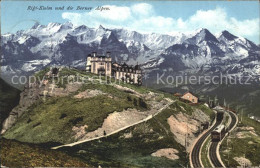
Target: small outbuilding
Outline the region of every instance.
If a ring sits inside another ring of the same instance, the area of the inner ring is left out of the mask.
[[[198,97],[195,96],[195,95],[188,91],[189,92],[184,93],[181,98],[189,101],[193,103],[198,103]]]
[[[198,103],[198,97],[197,97],[192,93],[189,91],[188,91],[183,94],[179,93],[175,93],[174,96],[179,97],[181,99],[186,100],[190,102],[195,104]]]

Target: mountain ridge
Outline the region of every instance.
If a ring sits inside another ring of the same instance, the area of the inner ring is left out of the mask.
[[[258,78],[260,69],[257,65],[259,64],[259,60],[260,47],[249,40],[242,37],[238,37],[225,30],[218,36],[213,35],[210,31],[204,28],[195,31],[195,33],[189,34],[178,33],[174,35],[160,34],[155,33],[145,34],[125,29],[113,29],[105,28],[101,25],[97,28],[90,28],[85,25],[74,26],[71,22],[62,23],[50,23],[46,25],[41,25],[37,23],[28,30],[18,31],[13,34],[7,34],[1,35],[1,47],[3,51],[1,55],[2,73],[5,79],[14,74],[23,75],[29,75],[49,65],[64,65],[77,67],[83,69],[85,66],[86,55],[94,51],[99,53],[112,52],[112,60],[120,63],[125,62],[129,64],[142,64],[144,68],[149,73],[155,73],[158,68],[168,70],[169,68],[178,72],[179,70],[196,72],[203,67],[210,67],[203,71],[207,74],[212,72],[212,69],[222,69],[221,72],[228,72],[238,66],[237,71],[232,71],[232,75],[239,76],[243,76],[248,74],[254,78]],[[180,68],[175,68],[175,64],[183,66]],[[165,60],[169,61],[166,64]],[[28,68],[24,67],[26,64]]]

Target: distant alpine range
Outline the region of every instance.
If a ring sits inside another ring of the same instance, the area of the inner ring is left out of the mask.
[[[128,64],[140,64],[145,71],[151,74],[155,72],[194,73],[211,74],[220,73],[238,76],[250,76],[258,80],[260,76],[260,46],[245,38],[236,36],[225,30],[218,35],[214,35],[207,29],[199,29],[190,34],[178,33],[174,35],[160,34],[155,33],[145,34],[125,29],[113,29],[105,28],[101,25],[97,28],[90,28],[85,25],[75,26],[69,22],[63,24],[57,23],[50,23],[47,25],[41,25],[37,23],[28,30],[22,30],[18,31],[14,34],[9,33],[1,35],[1,73],[4,78],[7,78],[14,74],[21,75],[29,75],[47,66],[54,65],[62,65],[75,67],[84,69],[86,65],[86,56],[94,51],[101,53],[110,52],[113,60],[121,63],[125,62]]]

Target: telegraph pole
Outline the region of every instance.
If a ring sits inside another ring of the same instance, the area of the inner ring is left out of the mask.
[[[241,119],[241,124],[243,120],[243,108],[242,110]]]
[[[214,99],[214,106],[217,106],[218,99],[217,96],[217,94]]]
[[[188,117],[186,123],[186,128],[185,141],[185,147],[186,151],[187,151],[188,143],[187,145],[188,141],[187,143],[188,133]],[[187,161],[189,157],[189,156],[188,152],[185,153],[187,153]],[[188,162],[187,164],[187,168],[188,168]]]
[[[227,150],[229,146],[228,147],[229,143],[228,145],[229,137],[228,135],[227,138]],[[229,151],[228,153],[228,167],[229,165]]]

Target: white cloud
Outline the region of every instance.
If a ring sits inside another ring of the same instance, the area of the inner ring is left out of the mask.
[[[85,15],[88,16],[99,19],[99,18],[103,19],[107,19],[113,21],[123,21],[129,19],[131,16],[131,12],[129,8],[127,7],[120,7],[112,5],[108,5],[105,7],[107,7],[111,10],[104,10],[101,12],[97,10],[93,10]]]
[[[153,11],[153,6],[149,4],[145,3],[138,3],[140,4],[136,4],[131,7],[132,12],[136,15],[147,16],[151,15],[152,13],[153,15],[154,9]]]
[[[66,12],[62,13],[62,18],[70,20],[73,24],[77,25],[86,24],[87,26],[94,27],[98,26],[101,24],[105,26],[106,26],[113,22],[114,25],[118,25],[131,18],[132,17],[131,13],[131,9],[128,7],[121,7],[113,5],[107,5],[106,7],[110,9],[111,10],[105,10],[101,11],[97,10],[93,10],[89,12],[83,13],[74,13]]]
[[[78,25],[85,24],[90,27],[96,27],[100,25],[111,28],[114,27],[122,27],[141,32],[147,32],[168,33],[181,32],[185,33],[193,31],[200,28],[205,28],[209,29],[212,33],[216,33],[220,32],[224,30],[228,30],[235,35],[248,37],[252,37],[259,36],[259,18],[244,20],[237,20],[236,18],[230,17],[228,15],[224,8],[220,8],[218,7],[212,10],[199,10],[191,16],[185,20],[181,18],[176,18],[160,16],[155,13],[153,6],[147,3],[139,3],[129,7],[127,6],[121,6],[107,5],[110,9],[110,10],[102,12],[95,10],[81,14],[77,13],[68,13],[66,12],[62,14],[62,18],[70,20],[74,24]]]
[[[217,9],[204,11],[200,10],[198,11],[187,20],[185,21],[185,25],[195,29],[202,28],[206,28],[213,32],[214,33],[220,32],[224,30],[227,30],[236,35],[243,36],[251,36],[258,35],[259,33],[259,18],[248,20],[244,20],[240,21],[235,18],[231,17],[228,17],[226,11],[222,8],[217,8],[219,7],[215,8]]]

